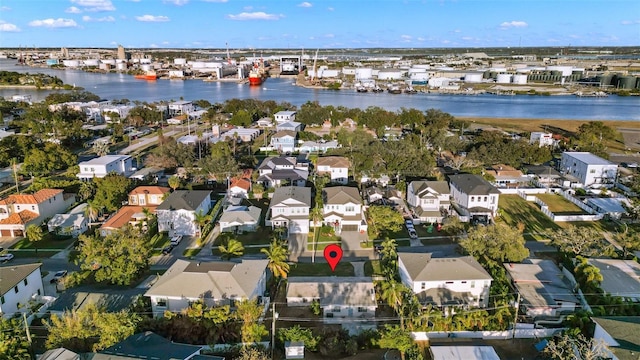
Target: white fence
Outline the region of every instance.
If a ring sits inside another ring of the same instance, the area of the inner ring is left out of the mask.
[[[537,329],[533,328],[533,324],[526,324],[531,326],[522,327],[523,324],[517,324],[516,329],[514,330],[498,331],[463,331],[441,332],[412,332],[411,336],[415,339],[431,339],[454,338],[479,339],[509,339],[514,338],[523,339],[542,338],[549,337],[566,329],[563,328],[543,329]]]
[[[581,200],[574,197],[568,192],[563,190],[560,194],[566,199],[590,214],[595,214],[596,212],[595,210],[590,207],[582,201]]]
[[[581,201],[565,191],[560,191],[560,194],[566,199],[590,214],[586,215],[557,215],[550,211],[546,203],[534,195],[527,195],[529,194],[521,189],[517,193],[519,196],[527,201],[534,202],[541,207],[541,212],[551,219],[555,222],[589,221],[594,221],[601,220],[604,216],[604,214],[596,214],[596,211]],[[540,189],[545,191],[549,189]],[[537,192],[538,194],[544,192]]]

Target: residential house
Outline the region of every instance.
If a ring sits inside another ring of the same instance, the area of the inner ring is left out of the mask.
[[[182,115],[186,115],[195,110],[195,107],[192,101],[176,101],[169,104],[168,107],[169,117],[173,117]]]
[[[331,149],[336,149],[340,147],[339,143],[335,140],[329,141],[319,140],[321,141],[304,141],[298,148],[300,153],[325,153]]]
[[[220,232],[252,232],[256,231],[259,224],[261,213],[261,208],[254,206],[246,206],[238,205],[240,206],[233,205],[235,206],[230,206],[225,209],[218,222],[220,227]]]
[[[487,307],[489,302],[489,288],[493,279],[484,268],[471,256],[444,257],[435,257],[430,253],[420,253],[398,252],[398,269],[402,283],[411,289],[417,296],[421,303],[430,304],[441,307],[452,306],[475,307]]]
[[[269,128],[273,126],[273,121],[271,118],[267,117],[263,117],[256,122],[256,125],[261,128]]]
[[[199,236],[199,228],[194,222],[196,214],[208,214],[212,206],[211,195],[211,191],[205,190],[177,190],[172,193],[156,208],[156,212],[158,221],[158,230],[161,232],[168,232],[169,236],[180,235]]]
[[[38,360],[81,360],[80,355],[72,351],[62,347],[53,349],[47,351],[38,357]]]
[[[119,342],[107,348],[100,351],[92,356],[90,360],[152,359],[163,360],[189,360],[200,354],[203,347],[202,346],[177,343],[171,341],[148,330],[147,332],[134,334]]]
[[[335,183],[344,184],[346,185],[348,182],[348,177],[350,164],[349,160],[345,157],[339,156],[329,156],[325,157],[319,157],[316,162],[316,173],[319,175],[329,175],[331,182]]]
[[[111,172],[123,175],[127,177],[133,174],[135,170],[133,167],[132,157],[127,155],[107,155],[95,158],[88,161],[79,162],[79,168],[80,172],[76,175],[80,180],[90,180],[94,178],[102,178]]]
[[[288,121],[286,122],[278,123],[276,126],[276,131],[289,131],[298,132],[302,130],[303,126],[303,124],[298,122],[292,121]]]
[[[501,164],[492,166],[484,171],[488,174],[493,176],[495,180],[493,182],[494,186],[501,188],[512,188],[516,187],[523,185],[527,183],[529,179],[519,170],[507,165]]]
[[[530,144],[534,144],[538,143],[539,147],[549,146],[553,146],[557,143],[554,139],[552,133],[540,132],[531,132],[529,142]]]
[[[609,197],[601,198],[592,197],[586,199],[586,204],[596,211],[599,214],[604,214],[607,218],[619,220],[622,216],[628,212],[626,206],[630,205],[628,199],[624,198],[607,198]]]
[[[640,264],[633,260],[625,260],[598,258],[591,258],[587,260],[589,264],[598,268],[603,279],[599,287],[607,294],[614,296],[620,296],[635,302],[640,302]]]
[[[606,184],[613,184],[616,180],[618,166],[614,163],[602,158],[587,152],[563,152],[561,158],[559,170],[564,175],[570,175],[578,179],[578,186],[598,188]]]
[[[504,266],[513,286],[521,297],[520,306],[522,312],[528,316],[532,317],[543,316],[559,316],[564,313],[570,313],[575,311],[576,307],[580,307],[580,301],[574,293],[572,284],[553,261],[549,260],[533,259],[527,259],[521,263],[505,263]]]
[[[494,218],[497,212],[500,192],[480,176],[471,174],[449,175],[449,183],[455,210],[459,213],[461,220],[470,221],[480,221],[487,222]]]
[[[421,223],[441,223],[443,219],[450,211],[450,197],[451,197],[449,185],[446,181],[431,181],[422,180],[410,182],[407,188],[407,202],[414,215],[419,219]]]
[[[536,186],[543,187],[556,187],[561,185],[560,180],[562,176],[559,172],[552,167],[547,165],[526,165],[525,169],[526,175],[531,178]]]
[[[128,224],[132,226],[140,225],[144,231],[147,225],[146,222],[149,214],[155,214],[157,206],[161,204],[170,191],[170,188],[158,186],[138,186],[128,194],[128,205],[122,207],[102,224],[99,230],[100,234],[104,237]]]
[[[261,301],[266,289],[268,259],[244,259],[237,261],[214,261],[210,262],[190,261],[178,259],[156,282],[145,294],[151,301],[153,313],[157,316],[161,316],[165,311],[180,312],[196,301],[202,301],[209,306],[229,305],[234,306],[235,302],[245,299]]]
[[[289,277],[287,283],[286,297],[287,305],[291,307],[309,306],[314,301],[318,301],[322,310],[324,322],[345,323],[352,319],[362,320],[375,318],[377,306],[373,281],[370,277],[315,277]]]
[[[287,130],[283,130],[275,133],[271,138],[270,143],[271,147],[278,151],[282,153],[289,153],[294,152],[297,144],[296,137],[297,139],[297,133],[293,131]]]
[[[0,236],[14,237],[23,236],[27,226],[31,224],[40,225],[45,219],[50,218],[59,213],[64,213],[68,207],[72,205],[74,201],[74,197],[70,195],[66,197],[62,189],[43,189],[31,194],[13,194],[0,201]]]
[[[278,187],[284,185],[305,186],[309,172],[307,164],[298,164],[296,158],[280,156],[278,157],[271,157],[264,160],[263,161],[258,168],[259,174],[257,182],[263,184],[264,188]]]
[[[0,267],[0,314],[7,318],[13,317],[23,306],[27,306],[35,297],[44,295],[44,290],[40,268],[42,264],[37,263],[33,264],[13,265]]]
[[[607,346],[610,352],[607,356],[607,358],[619,360],[637,360],[640,353],[640,324],[640,316],[605,316],[603,317],[591,317],[595,325],[593,338],[597,341],[603,341]]]
[[[60,235],[72,236],[72,237],[76,238],[88,230],[88,220],[83,213],[71,213],[69,214],[56,214],[47,222],[48,232]]]
[[[251,128],[247,128],[239,127],[237,128],[231,129],[221,134],[221,138],[225,140],[234,139],[234,138],[238,140],[244,142],[250,142],[254,140],[262,133],[262,129]]]
[[[291,121],[295,121],[296,117],[296,111],[278,111],[274,116],[275,120],[277,123],[281,123]]]
[[[352,231],[365,232],[367,229],[367,224],[362,205],[362,199],[357,188],[353,187],[339,186],[335,187],[326,187],[322,190],[323,204],[323,224],[333,227],[336,234],[340,234],[344,231]]]
[[[385,190],[377,186],[372,186],[365,189],[364,192],[365,193],[368,204],[377,204],[386,205],[385,197],[386,193]]]
[[[234,197],[247,199],[252,186],[251,177],[252,173],[252,169],[245,169],[242,175],[235,177],[231,179],[227,193],[231,196]]]
[[[289,233],[294,233],[309,234],[309,214],[311,206],[311,189],[307,187],[299,187],[289,186],[285,187],[276,188],[273,194],[265,220],[265,225],[274,228],[279,227],[283,227],[287,229]]]
[[[131,191],[128,195],[128,201],[129,205],[150,206],[156,206],[161,204],[168,195],[171,189],[167,187],[155,186],[138,186]]]

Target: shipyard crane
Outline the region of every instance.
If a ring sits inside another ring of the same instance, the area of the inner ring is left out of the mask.
[[[231,65],[232,63],[231,64],[231,59],[229,50],[228,43],[224,43],[226,44],[227,58],[228,64]]]
[[[316,68],[318,53],[319,49],[317,49],[314,59],[313,66],[313,74],[311,78],[311,84],[314,85],[316,84],[317,72],[316,74],[317,68]]]

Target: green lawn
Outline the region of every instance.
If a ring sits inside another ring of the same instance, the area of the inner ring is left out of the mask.
[[[561,195],[553,194],[537,194],[536,197],[537,197],[548,205],[549,210],[555,214],[560,215],[573,215],[588,214],[576,205],[569,201]]]
[[[30,242],[27,238],[23,238],[10,247],[12,249],[38,249],[61,250],[65,249],[77,240],[73,238],[67,238],[61,239],[49,233],[45,233],[42,240],[35,243],[34,242]]]
[[[201,248],[188,248],[183,252],[183,256],[188,257],[195,256],[203,249]]]
[[[247,232],[240,234],[235,234],[232,232],[225,232],[220,234],[215,241],[215,245],[219,245],[225,242],[229,239],[235,239],[240,241],[244,245],[266,245],[270,244],[273,236],[271,228],[262,226],[259,226],[255,232]]]
[[[328,245],[333,244],[341,245],[341,240],[340,236],[335,235],[331,230],[330,232],[328,227],[324,227],[320,228],[316,228],[315,232],[317,240],[316,239],[315,250],[324,250]],[[313,228],[309,234],[308,241],[307,250],[312,251],[314,247],[313,240],[313,233],[314,235]]]
[[[297,263],[292,265],[290,269],[289,276],[354,276],[354,271],[353,267],[350,263],[344,262],[339,263],[336,267],[335,272],[332,272],[330,266],[322,259],[319,263]]]
[[[501,221],[510,226],[515,227],[519,224],[524,224],[524,232],[529,234],[525,235],[525,240],[540,240],[544,238],[537,234],[550,230],[558,229],[559,225],[554,222],[540,211],[537,205],[533,202],[528,202],[517,195],[501,195],[499,201],[499,207],[502,211],[502,215],[497,221]]]
[[[169,237],[167,233],[159,233],[155,235],[150,239],[151,248],[154,249],[161,249],[169,245],[170,241]]]
[[[377,276],[375,275],[382,276],[383,274],[382,269],[379,260],[371,260],[365,262],[364,267],[365,276]]]

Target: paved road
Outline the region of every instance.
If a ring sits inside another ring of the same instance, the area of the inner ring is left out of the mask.
[[[119,151],[120,154],[129,154],[137,150],[148,146],[158,141],[158,136],[156,135],[154,136],[150,136],[139,139],[139,141]],[[164,132],[163,136],[170,136],[178,134],[183,131],[178,131],[174,129],[168,131]]]

